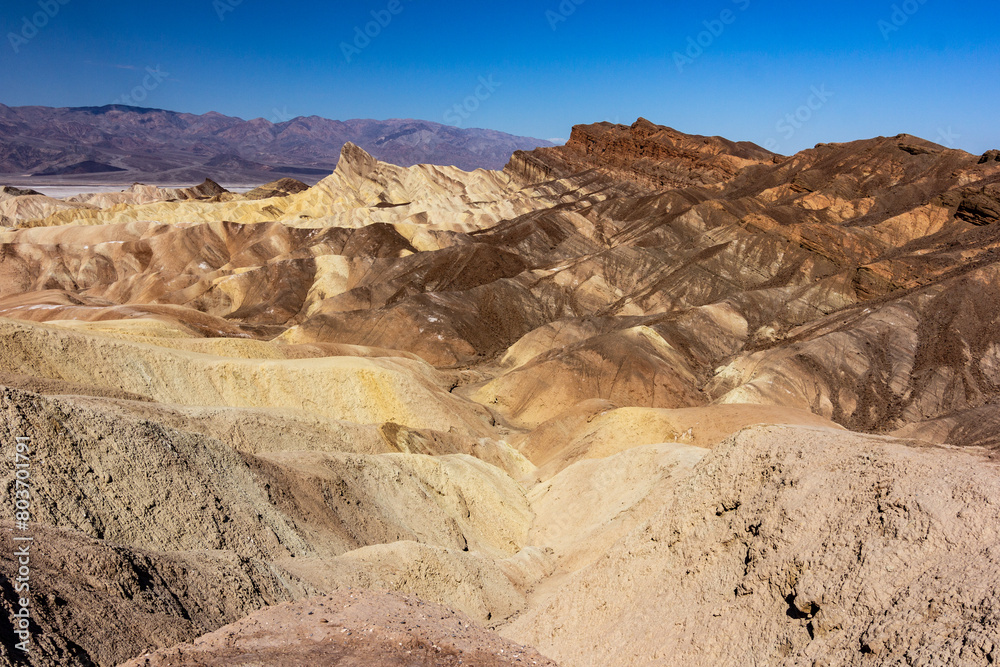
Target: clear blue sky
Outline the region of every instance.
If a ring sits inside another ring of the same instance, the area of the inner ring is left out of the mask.
[[[906,132],[978,153],[1000,146],[1000,4],[994,0],[955,3],[942,0],[781,2],[761,0],[714,0],[707,2],[632,2],[628,0],[564,0],[518,1],[485,3],[420,0],[368,0],[348,3],[248,0],[183,0],[138,2],[77,0],[4,0],[0,9],[0,101],[8,105],[85,106],[120,101],[140,87],[138,105],[201,113],[213,110],[229,115],[275,119],[314,114],[331,118],[422,118],[545,138],[566,138],[572,124],[608,120],[631,124],[639,115],[682,131],[755,141],[787,154],[824,141],[840,141]],[[373,17],[373,11],[387,23],[366,47],[346,56],[343,49]],[[159,68],[165,78],[148,76],[146,68]],[[490,92],[479,78],[499,84]]]

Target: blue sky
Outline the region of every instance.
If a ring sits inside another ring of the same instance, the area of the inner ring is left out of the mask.
[[[826,141],[841,141],[906,132],[977,153],[1000,146],[1000,3],[972,1],[959,4],[935,0],[787,3],[758,0],[715,0],[707,2],[631,2],[627,0],[551,0],[487,3],[417,0],[370,0],[348,3],[253,0],[187,0],[136,2],[77,0],[4,0],[0,12],[0,101],[8,105],[88,106],[128,100],[139,106],[277,120],[313,114],[331,118],[417,118],[545,138],[565,138],[573,124],[608,120],[631,124],[639,115],[683,131],[753,141],[787,154]]]

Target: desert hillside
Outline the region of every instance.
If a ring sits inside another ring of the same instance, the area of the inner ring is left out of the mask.
[[[30,439],[32,451],[31,665],[61,665],[645,665],[987,665],[1000,660],[1000,155],[972,155],[907,135],[821,145],[786,158],[749,143],[689,135],[639,119],[634,125],[577,125],[566,145],[515,153],[502,171],[391,165],[348,142],[333,172],[311,187],[287,178],[241,196],[208,181],[186,190],[148,187],[62,200],[15,188],[0,191],[0,440]],[[16,536],[14,509],[1,516],[0,663],[16,664]],[[17,473],[7,465],[2,484],[13,498]]]

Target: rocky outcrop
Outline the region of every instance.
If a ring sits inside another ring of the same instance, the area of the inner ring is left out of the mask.
[[[606,123],[574,126],[569,141],[563,146],[536,150],[532,162],[546,164],[545,169],[533,168],[536,173],[556,173],[564,177],[590,169],[600,169],[613,174],[616,178],[634,182],[652,191],[673,188],[711,185],[727,181],[743,168],[752,165],[773,163],[779,156],[749,142],[733,142],[720,138],[684,134],[670,128],[655,125],[641,117],[631,127]]]
[[[305,191],[309,186],[299,180],[288,178],[283,178],[261,186],[250,191],[245,194],[244,198],[250,200],[267,199],[277,197],[285,197]]]
[[[12,197],[35,195],[41,195],[41,193],[31,189],[25,189],[8,186],[0,187],[0,200],[3,200]]]

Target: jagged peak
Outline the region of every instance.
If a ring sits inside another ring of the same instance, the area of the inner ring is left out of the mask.
[[[336,168],[336,172],[343,174],[353,173],[361,176],[365,176],[369,174],[377,168],[378,162],[375,158],[362,148],[351,142],[346,142],[342,148],[340,158]]]
[[[665,129],[669,129],[658,125],[643,117],[639,117],[630,127],[633,129],[646,128],[660,130]]]

